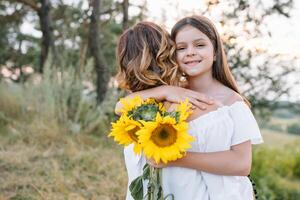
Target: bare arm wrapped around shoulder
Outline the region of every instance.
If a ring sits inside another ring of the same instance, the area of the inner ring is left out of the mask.
[[[179,103],[183,101],[187,98],[189,99],[190,103],[202,110],[206,109],[206,106],[214,103],[214,101],[209,97],[201,93],[195,92],[195,91],[184,88],[173,86],[163,85],[165,86],[161,86],[141,91],[129,94],[126,98],[131,98],[138,95],[143,99],[152,98],[156,99],[158,101],[166,101],[174,103]],[[115,113],[119,115],[121,114],[117,112],[122,108],[122,103],[121,105],[120,100],[116,105],[115,109]]]

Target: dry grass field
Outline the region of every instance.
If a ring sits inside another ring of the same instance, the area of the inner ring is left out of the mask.
[[[103,136],[87,135],[70,135],[57,132],[52,134],[46,131],[39,134],[20,134],[15,130],[11,130],[10,135],[1,133],[0,140],[0,200],[33,200],[37,199],[46,200],[62,200],[66,199],[71,200],[120,200],[125,198],[127,177],[122,155],[122,148],[116,145],[109,139]],[[282,149],[288,145],[292,145],[300,142],[300,137],[263,129],[263,134],[265,142],[262,146]],[[289,181],[282,179],[283,184],[296,189],[300,189],[300,182],[297,181],[293,184]]]
[[[126,173],[122,157],[121,148],[114,146],[106,139],[93,136],[84,135],[72,136],[57,135],[41,137],[37,135],[23,136],[1,136],[0,143],[0,200],[29,200],[33,199],[58,200],[68,199],[72,200],[95,199],[95,200],[124,199],[125,191],[127,182]]]
[[[71,131],[68,124],[59,123],[56,118],[55,105],[51,95],[44,94],[42,90],[34,92],[17,90],[5,90],[0,88],[0,200],[125,200],[127,177],[123,159],[122,148],[114,143],[111,138],[107,138],[109,117],[103,118],[95,117],[95,113],[84,109],[90,106],[80,105],[79,114],[75,114],[75,124],[83,126],[85,123],[88,131],[82,132]],[[262,128],[265,143],[254,148],[253,171],[253,176],[258,185],[262,200],[298,200],[300,196],[300,137],[286,132],[287,123],[297,123],[298,119],[288,119],[272,118],[269,125]],[[94,124],[101,124],[100,128]]]

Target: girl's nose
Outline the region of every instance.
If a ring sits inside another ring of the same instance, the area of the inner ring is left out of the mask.
[[[194,48],[190,46],[190,47],[187,48],[187,56],[194,56],[195,54],[195,49]]]

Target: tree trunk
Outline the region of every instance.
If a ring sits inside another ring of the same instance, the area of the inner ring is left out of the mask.
[[[123,0],[122,6],[123,10],[123,21],[122,26],[123,24],[123,30],[126,30],[129,26],[128,16],[129,0]]]
[[[35,0],[16,0],[16,1],[28,6],[38,13],[37,14],[39,17],[41,30],[42,32],[42,41],[41,45],[40,64],[38,72],[43,73],[43,71],[44,65],[48,55],[50,49],[52,49],[53,56],[53,60],[57,60],[57,55],[55,49],[53,33],[51,18],[50,14],[51,6],[50,0],[39,0],[40,4],[40,7],[38,4]]]
[[[48,55],[50,49],[52,49],[53,57],[54,61],[56,58],[56,53],[54,43],[53,31],[50,13],[51,5],[49,0],[40,0],[41,6],[38,10],[38,15],[40,19],[40,25],[43,36],[42,37],[41,50],[40,61],[40,65],[39,72],[42,73],[43,73],[44,65]]]
[[[89,42],[89,48],[90,54],[94,59],[94,63],[95,69],[97,76],[96,86],[97,94],[97,103],[101,103],[104,100],[107,89],[108,77],[108,70],[107,72],[105,61],[102,55],[102,53],[100,49],[100,42],[99,37],[100,33],[99,28],[99,18],[100,0],[91,0],[91,4],[92,12],[90,17],[90,21]]]

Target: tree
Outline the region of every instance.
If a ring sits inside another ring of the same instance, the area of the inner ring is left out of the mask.
[[[0,35],[0,66],[6,66],[5,68],[9,73],[10,75],[5,77],[15,82],[23,82],[28,78],[28,74],[24,73],[22,67],[29,64],[34,65],[38,64],[39,47],[38,40],[35,36],[27,34],[21,32],[21,28],[20,28],[23,23],[25,18],[33,13],[31,9],[24,5],[13,2],[2,0],[4,1],[0,1],[0,22],[1,26]]]
[[[40,0],[40,6],[36,1],[30,0],[15,0],[18,2],[30,7],[32,9],[36,12],[39,17],[40,24],[40,28],[42,32],[41,52],[40,57],[40,63],[39,72],[43,74],[43,67],[48,55],[50,49],[51,49],[53,54],[54,59],[54,61],[57,57],[55,49],[53,33],[52,22],[50,13],[51,9],[51,5],[50,0]]]
[[[51,9],[51,5],[50,0],[40,0],[41,5],[37,12],[40,19],[40,27],[43,34],[42,40],[41,51],[40,64],[39,73],[43,73],[44,64],[47,58],[49,51],[49,49],[52,49],[52,52],[54,59],[57,59],[57,56],[54,43],[53,30],[51,17],[50,13]]]
[[[129,26],[128,16],[129,0],[123,0],[122,6],[123,14],[123,19],[122,26],[123,30],[126,30]]]
[[[90,81],[96,85],[97,100],[99,104],[104,99],[108,82],[111,75],[115,73],[116,69],[115,64],[115,51],[117,40],[123,29],[142,19],[145,5],[145,1],[139,1],[144,3],[143,5],[137,5],[129,4],[129,0],[107,0],[91,1],[88,7],[85,6],[85,1],[81,0],[75,1],[71,4],[67,1],[62,0],[58,1],[50,0],[4,0],[0,2],[0,16],[1,28],[0,33],[2,37],[0,39],[0,45],[4,47],[0,49],[0,64],[6,67],[6,63],[11,60],[14,64],[15,68],[22,68],[23,65],[34,67],[38,71],[43,72],[43,64],[51,51],[52,58],[48,61],[58,67],[53,72],[63,73],[65,68],[72,67],[76,68],[77,74],[75,78],[80,78],[80,75],[86,65],[88,59],[92,58],[95,64],[94,73],[90,75]],[[30,34],[24,34],[20,28],[24,23],[34,25],[34,29],[42,31],[42,36],[34,36]],[[141,11],[135,15],[128,15],[128,7],[134,6]]]
[[[99,31],[101,31],[99,28],[99,21],[100,11],[99,13],[100,5],[100,0],[92,0],[90,6],[92,11],[90,17],[89,41],[89,50],[91,55],[94,59],[95,70],[97,75],[96,85],[97,91],[97,102],[100,103],[102,102],[105,96],[107,88],[108,78],[108,73],[107,66],[103,57],[102,52],[100,49],[99,40]]]

